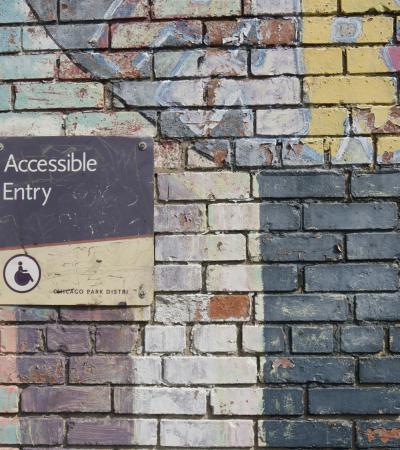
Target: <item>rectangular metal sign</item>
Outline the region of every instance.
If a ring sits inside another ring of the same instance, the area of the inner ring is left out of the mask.
[[[0,304],[51,305],[145,305],[152,303],[154,287],[153,275],[154,261],[153,208],[153,146],[151,140],[120,137],[39,137],[35,138],[0,138],[0,268],[2,272],[0,283]]]

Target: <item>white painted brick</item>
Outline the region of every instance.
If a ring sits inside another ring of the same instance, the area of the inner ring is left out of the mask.
[[[194,447],[208,448],[221,447],[253,447],[254,441],[253,422],[248,420],[213,421],[173,420],[161,420],[161,445],[169,447],[174,446],[189,448]]]
[[[202,285],[202,274],[201,265],[174,265],[160,265],[155,267],[155,282],[156,290],[161,291],[196,291],[201,289]]]
[[[214,415],[298,415],[302,414],[304,410],[302,389],[282,387],[278,389],[264,388],[216,388],[211,391],[211,399],[210,401],[212,409]]]
[[[296,135],[306,135],[309,131],[311,116],[310,110],[301,108],[302,109],[270,109],[257,111],[257,131],[259,134],[271,136]]]
[[[205,205],[195,204],[189,204],[179,205],[168,204],[164,205],[155,205],[155,232],[190,232],[205,231],[207,228],[207,218]]]
[[[251,70],[253,75],[260,76],[273,76],[287,74],[304,74],[305,72],[303,60],[303,54],[302,49],[296,48],[275,48],[273,49],[260,49],[252,50],[251,55]]]
[[[262,229],[269,230],[297,230],[300,226],[300,213],[296,205],[289,204],[253,203],[239,203],[235,204],[223,203],[209,205],[208,213],[209,215],[209,225],[212,230],[225,231],[258,230]]]
[[[179,352],[182,352],[186,346],[186,341],[185,326],[146,326],[145,331],[145,351],[149,353]]]
[[[297,270],[296,266],[292,265],[266,266],[268,265],[210,265],[207,269],[207,289],[210,291],[249,291],[281,291],[283,292],[296,290],[297,286]]]
[[[295,105],[300,103],[300,91],[301,91],[299,79],[294,77],[276,77],[267,79],[249,79],[241,80],[223,79],[214,81],[214,84],[209,86],[209,95],[211,105],[280,105],[291,104]]]
[[[206,353],[208,352],[212,353],[225,352],[233,352],[237,351],[237,328],[232,325],[196,325],[192,331],[193,346],[195,350]]]
[[[0,136],[60,136],[64,134],[63,127],[62,129],[63,122],[62,115],[58,113],[43,113],[36,112],[32,113],[0,113]]]
[[[300,0],[244,0],[244,10],[245,14],[263,15],[268,14],[292,14],[301,12],[301,7]]]
[[[251,353],[254,352],[262,353],[269,352],[280,352],[284,351],[284,333],[282,327],[266,326],[243,326],[242,333],[243,351]]]
[[[126,387],[116,387],[114,395],[115,413],[130,414],[175,414],[180,415],[184,414],[191,415],[202,415],[206,413],[207,403],[206,390],[202,389],[168,388],[161,388],[153,387],[149,388],[143,387],[134,388]]]
[[[155,249],[156,260],[161,261],[237,261],[246,260],[246,241],[243,235],[222,235],[202,235],[158,236],[156,239],[156,251]]]
[[[159,174],[158,179],[158,184],[161,200],[211,200],[220,199],[244,199],[249,197],[250,193],[250,179],[249,174],[245,173],[219,172],[187,172],[183,173]]]
[[[122,99],[130,106],[148,107],[163,106],[205,106],[205,97],[206,81],[202,80],[189,80],[171,81],[167,80],[165,81],[123,81],[119,82],[114,85],[114,91],[117,96]]]
[[[257,378],[257,367],[256,358],[244,357],[168,357],[164,359],[165,380],[169,383],[174,384],[192,385],[205,384],[251,384],[256,382]]]
[[[235,296],[199,294],[186,294],[182,295],[156,295],[156,302],[155,321],[168,324],[192,322],[242,322],[250,320],[251,308],[251,297],[245,295]]]

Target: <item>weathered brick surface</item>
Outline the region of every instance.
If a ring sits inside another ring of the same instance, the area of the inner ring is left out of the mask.
[[[111,388],[102,387],[31,387],[26,388],[22,393],[21,398],[22,411],[32,413],[40,413],[73,412],[77,413],[86,412],[107,412],[111,411]]]
[[[0,0],[0,136],[118,135],[155,138],[155,169],[156,294],[153,305],[145,307],[0,307],[0,449],[36,450],[62,448],[211,449],[400,448],[399,402],[400,300],[398,291],[400,162],[398,75],[400,68],[399,2],[394,0],[58,0]]]

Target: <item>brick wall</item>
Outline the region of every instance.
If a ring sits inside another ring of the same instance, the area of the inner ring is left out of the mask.
[[[400,448],[400,296],[398,291],[400,160],[398,77],[400,54],[396,33],[399,0],[61,0],[0,0],[0,135],[106,135],[153,136],[156,141],[156,296],[152,308],[58,308],[0,307],[0,447],[5,448],[133,448],[137,449],[220,448]]]

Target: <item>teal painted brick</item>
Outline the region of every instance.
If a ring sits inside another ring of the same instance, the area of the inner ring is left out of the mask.
[[[31,13],[30,9],[25,0],[0,0],[0,23],[30,22],[34,20],[33,14]]]
[[[56,68],[57,54],[36,54],[34,55],[15,55],[0,56],[0,80],[10,80],[33,79],[50,79],[54,77],[56,73]]]
[[[56,136],[63,135],[63,119],[61,113],[49,113],[33,112],[35,113],[26,112],[20,113],[11,112],[7,113],[0,113],[0,136]],[[0,308],[0,318],[4,315],[13,317],[13,313],[17,317],[22,313],[12,310],[4,313],[4,308]]]
[[[6,111],[11,109],[11,86],[9,85],[0,85],[0,111]]]
[[[0,413],[13,413],[18,412],[19,394],[19,389],[15,386],[0,386]]]
[[[20,51],[21,47],[21,29],[18,27],[0,27],[0,53],[7,53],[16,52]]]
[[[48,35],[45,28],[41,26],[29,26],[27,27],[23,27],[22,34],[22,46],[24,50],[55,50],[59,48],[52,38]]]
[[[85,108],[101,108],[104,104],[104,89],[101,83],[23,83],[15,85],[16,97],[15,109],[47,109],[70,108],[74,109]]]

